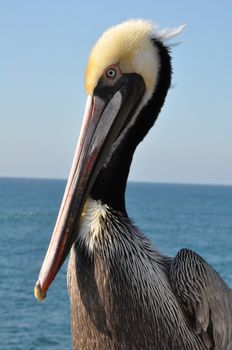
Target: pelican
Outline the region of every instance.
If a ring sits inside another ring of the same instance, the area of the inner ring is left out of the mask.
[[[170,50],[166,41],[180,32],[181,28],[168,31],[159,31],[147,20],[129,20],[107,30],[100,38],[92,49],[87,65],[85,80],[85,89],[88,97],[79,139],[64,196],[50,243],[35,288],[35,295],[40,301],[45,298],[48,289],[68,254],[70,254],[67,276],[68,291],[71,303],[71,318],[73,345],[74,350],[92,349],[103,350],[115,349],[196,350],[232,350],[232,292],[219,275],[205,260],[196,253],[188,249],[181,249],[174,258],[163,255],[136,227],[128,217],[125,204],[125,190],[130,167],[135,149],[154,124],[163,105],[170,85],[172,72]]]

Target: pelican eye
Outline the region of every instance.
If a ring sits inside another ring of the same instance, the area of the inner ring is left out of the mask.
[[[117,73],[115,69],[113,68],[109,68],[106,72],[106,77],[109,79],[114,79],[115,78]]]

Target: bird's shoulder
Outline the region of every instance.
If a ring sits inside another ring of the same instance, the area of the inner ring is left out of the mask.
[[[201,336],[208,349],[216,349],[227,350],[232,349],[232,292],[219,275],[203,258],[193,251],[189,249],[181,249],[172,261],[170,268],[170,279],[172,287],[181,305],[190,321],[196,329],[197,333]]]

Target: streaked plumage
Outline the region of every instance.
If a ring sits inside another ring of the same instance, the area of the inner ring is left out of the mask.
[[[149,240],[139,232],[128,217],[94,201],[90,201],[89,208],[85,216],[80,233],[80,238],[72,249],[68,270],[68,288],[71,301],[73,345],[75,349],[141,349],[178,350],[231,349],[232,339],[231,325],[232,321],[231,292],[218,275],[204,260],[191,250],[184,249],[179,252],[175,258],[166,257],[153,247]]]
[[[40,299],[44,298],[48,288],[71,248],[71,252],[68,270],[68,290],[70,295],[73,344],[75,350],[91,349],[102,350],[114,349],[197,350],[232,350],[232,293],[219,276],[203,259],[191,250],[183,249],[173,258],[162,255],[136,227],[128,217],[125,206],[125,189],[133,153],[154,123],[163,105],[171,80],[171,57],[164,41],[180,31],[153,33],[151,23],[140,20],[132,20],[112,28],[103,35],[92,50],[86,72],[86,91],[89,96],[82,129],[70,177],[51,242],[34,292]]]

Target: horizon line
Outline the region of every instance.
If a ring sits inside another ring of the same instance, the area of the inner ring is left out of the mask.
[[[200,186],[211,186],[232,187],[232,182],[231,184],[227,183],[220,183],[194,182],[196,183],[192,182],[185,181],[187,182],[175,181],[159,181],[153,180],[155,181],[147,180],[148,181],[142,180],[128,180],[129,183],[157,184],[166,185],[179,185]],[[25,180],[31,180],[52,181],[66,181],[67,183],[68,178],[63,178],[47,177],[43,177],[23,176],[4,176],[0,175],[0,179]]]

